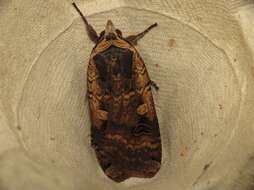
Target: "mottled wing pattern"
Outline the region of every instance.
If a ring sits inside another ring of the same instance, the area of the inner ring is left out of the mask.
[[[151,177],[155,175],[160,168],[161,158],[161,145],[159,128],[150,85],[150,80],[146,68],[142,59],[134,47],[124,40],[119,40],[107,41],[105,40],[101,42],[94,48],[90,58],[88,69],[88,91],[89,105],[92,125],[91,129],[92,145],[95,150],[97,158],[103,170],[107,176],[114,180],[119,182],[131,177]]]

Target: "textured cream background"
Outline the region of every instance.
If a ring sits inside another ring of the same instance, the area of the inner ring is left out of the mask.
[[[76,190],[91,189],[102,190],[128,189],[135,190],[152,189],[165,190],[169,189],[180,190],[241,190],[250,189],[254,182],[250,180],[254,175],[254,79],[253,66],[254,44],[254,1],[234,0],[138,0],[89,0],[76,2],[99,33],[103,29],[108,18],[126,35],[139,32],[154,22],[158,22],[159,26],[143,38],[139,43],[138,48],[147,66],[150,76],[160,86],[160,91],[154,93],[159,120],[163,146],[163,163],[160,171],[152,180],[132,179],[121,184],[117,184],[108,179],[101,171],[91,148],[89,132],[90,124],[88,113],[86,96],[86,72],[89,55],[93,45],[89,40],[81,19],[71,5],[71,1],[49,0],[26,1],[12,0],[0,0],[0,121],[0,189],[21,190],[66,190]]]

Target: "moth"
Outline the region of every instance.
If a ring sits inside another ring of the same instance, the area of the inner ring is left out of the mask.
[[[91,141],[92,147],[95,151],[97,159],[102,169],[107,176],[116,182],[121,182],[131,177],[150,178],[154,176],[160,169],[162,151],[160,134],[158,122],[151,89],[151,85],[158,88],[150,79],[143,60],[135,47],[140,39],[153,28],[157,26],[157,22],[142,32],[136,35],[131,35],[127,37],[123,37],[122,32],[115,28],[111,20],[108,20],[105,29],[98,35],[94,29],[88,22],[74,2],[73,5],[84,21],[88,35],[91,40],[95,45],[91,53],[87,73],[87,92],[91,123]]]

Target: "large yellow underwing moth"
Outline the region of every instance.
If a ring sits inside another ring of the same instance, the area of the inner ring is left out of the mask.
[[[87,93],[89,105],[91,122],[91,142],[92,146],[95,151],[97,159],[103,171],[108,177],[117,182],[121,182],[131,177],[151,178],[159,171],[161,163],[161,143],[159,127],[151,90],[151,85],[158,87],[150,79],[144,63],[135,46],[142,37],[153,28],[157,26],[157,23],[153,24],[144,31],[136,35],[132,35],[127,37],[122,37],[122,32],[114,27],[113,23],[108,19],[105,30],[98,35],[94,29],[88,22],[74,2],[73,5],[84,21],[89,38],[96,44],[91,53],[87,73]]]

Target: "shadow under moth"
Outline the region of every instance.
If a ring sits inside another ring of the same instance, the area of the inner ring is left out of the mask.
[[[150,26],[144,31],[136,35],[132,35],[124,38],[121,31],[115,28],[112,22],[108,20],[104,31],[98,35],[94,29],[88,22],[74,2],[73,5],[84,21],[89,38],[96,44],[92,50],[88,66],[87,77],[87,93],[89,105],[91,123],[91,141],[92,147],[95,151],[97,159],[103,171],[108,177],[116,182],[121,182],[131,177],[151,178],[159,171],[161,163],[161,143],[159,127],[152,95],[151,85],[158,89],[155,83],[150,80],[149,76],[144,63],[135,46],[142,37],[153,28],[157,26],[157,23]]]

